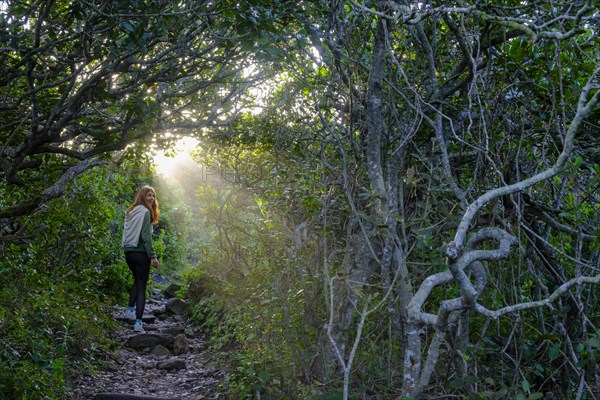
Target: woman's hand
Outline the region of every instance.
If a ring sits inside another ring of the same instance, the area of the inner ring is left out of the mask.
[[[151,258],[151,265],[156,268],[158,268],[159,264],[158,260],[157,258],[153,258],[152,260]]]

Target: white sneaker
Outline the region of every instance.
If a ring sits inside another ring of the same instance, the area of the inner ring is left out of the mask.
[[[134,330],[135,332],[144,333],[143,325],[141,321],[136,321],[134,325]]]
[[[135,319],[135,311],[133,310],[126,310],[123,315],[125,319]]]

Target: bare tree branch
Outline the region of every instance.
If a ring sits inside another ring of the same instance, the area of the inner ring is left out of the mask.
[[[475,305],[475,310],[480,313],[493,319],[497,319],[506,314],[515,313],[519,311],[547,306],[551,306],[554,301],[555,301],[574,287],[586,284],[596,284],[600,283],[600,275],[594,276],[596,277],[584,276],[574,278],[564,283],[547,297],[541,300],[522,303],[509,306],[493,311],[486,308],[479,304]]]
[[[565,167],[568,160],[572,153],[576,134],[580,126],[587,117],[591,114],[593,107],[597,104],[600,99],[600,90],[597,89],[598,85],[595,81],[600,71],[600,66],[594,72],[581,92],[576,113],[571,122],[566,133],[564,141],[563,149],[554,165],[550,168],[533,176],[513,184],[491,190],[482,195],[469,205],[462,218],[454,238],[454,244],[459,251],[463,247],[468,229],[472,221],[476,214],[480,209],[491,201],[499,197],[522,191],[528,188],[553,177],[562,172]],[[454,253],[446,253],[451,260],[456,258]],[[588,99],[589,93],[595,89],[595,93]]]

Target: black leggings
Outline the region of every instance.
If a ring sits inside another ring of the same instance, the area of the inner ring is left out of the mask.
[[[141,319],[144,311],[146,299],[146,288],[149,276],[151,262],[146,253],[140,252],[126,252],[125,255],[126,262],[134,278],[134,282],[130,292],[129,303],[129,307],[136,306],[136,318]]]

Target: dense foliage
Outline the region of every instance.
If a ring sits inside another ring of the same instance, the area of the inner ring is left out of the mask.
[[[593,398],[598,396],[600,335],[596,306],[599,262],[600,92],[599,10],[593,1],[483,2],[322,1],[318,2],[263,1],[167,2],[149,0],[90,3],[19,1],[1,4],[0,129],[0,269],[7,282],[0,293],[0,394],[8,398],[61,398],[68,375],[89,367],[101,348],[106,348],[107,308],[121,300],[127,277],[118,243],[123,209],[140,183],[152,182],[158,188],[163,217],[155,238],[167,274],[186,274],[192,319],[212,334],[212,348],[224,351],[232,372],[225,386],[232,398],[421,398],[425,396],[486,398]],[[149,149],[169,151],[182,134],[200,140],[194,160],[154,178],[147,169]]]
[[[455,4],[404,5],[398,2],[338,2],[305,4],[301,9],[263,2],[250,10],[265,17],[258,33],[262,62],[282,69],[260,118],[246,116],[214,135],[216,145],[228,144],[216,157],[200,159],[229,174],[253,197],[255,204],[240,206],[238,197],[214,194],[219,210],[217,245],[232,251],[236,245],[250,249],[239,262],[208,259],[201,279],[210,282],[218,299],[199,303],[199,314],[212,304],[226,322],[219,328],[237,332],[241,347],[239,378],[251,395],[314,397],[371,395],[380,398],[430,394],[497,398],[505,396],[524,398],[594,396],[598,339],[595,288],[573,289],[584,282],[597,283],[598,241],[597,163],[598,79],[598,10],[589,2],[520,4],[508,2],[474,6]],[[280,253],[270,253],[273,241],[264,242],[260,224],[282,232]],[[242,276],[226,277],[226,270],[244,266]],[[270,270],[259,266],[268,260],[277,260]],[[230,299],[228,312],[222,313],[224,298]],[[260,249],[272,255],[265,260]]]
[[[2,398],[62,398],[65,394],[65,382],[70,374],[82,373],[93,359],[98,348],[109,345],[105,331],[112,326],[105,307],[116,299],[121,299],[126,290],[127,280],[126,268],[117,251],[119,244],[115,239],[120,229],[116,222],[122,214],[124,197],[130,195],[123,189],[134,184],[110,170],[95,170],[82,176],[67,189],[65,195],[24,221],[18,240],[3,241],[1,248],[3,285],[0,297],[1,323],[0,370],[0,393]]]

